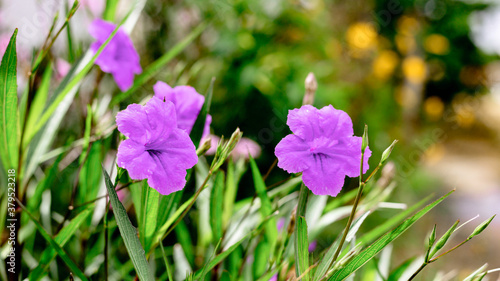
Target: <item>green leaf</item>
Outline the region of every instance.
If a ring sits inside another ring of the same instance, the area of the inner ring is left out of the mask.
[[[300,216],[297,222],[297,232],[298,250],[296,251],[298,260],[297,258],[296,262],[298,266],[300,275],[299,276],[303,274],[309,267],[309,255],[308,248],[309,246],[307,232],[307,226],[306,221],[304,217]],[[306,273],[302,279],[305,281],[310,280],[310,274]]]
[[[249,159],[255,187],[258,198],[259,197],[261,205],[260,210],[262,217],[264,218],[272,214],[273,210],[270,198],[268,197],[266,185],[254,159],[249,155]],[[265,225],[264,237],[268,246],[267,250],[267,256],[271,256],[271,254],[274,254],[274,250],[276,243],[278,233],[276,225],[276,219],[273,217],[268,220]]]
[[[407,260],[391,272],[387,280],[388,281],[398,281],[403,274],[405,272],[415,259],[415,257],[413,257]]]
[[[62,248],[64,246],[80,227],[82,223],[86,221],[86,220],[92,212],[94,205],[90,205],[85,209],[81,212],[66,225],[61,230],[54,238],[55,242],[59,244]],[[53,246],[51,246],[44,250],[39,260],[39,263],[37,267],[31,271],[28,279],[35,281],[39,280],[43,277],[44,273],[48,268],[53,259],[56,257],[57,253]]]
[[[327,273],[332,262],[335,252],[338,247],[340,243],[340,236],[339,235],[335,241],[332,244],[327,252],[324,256],[319,264],[316,269],[313,280],[318,281]],[[361,225],[370,213],[372,212],[368,211],[354,221],[346,237],[354,236],[359,229]],[[347,242],[349,239],[347,238]]]
[[[147,190],[145,196],[146,198],[141,207],[143,208],[143,214],[141,217],[141,226],[142,231],[141,234],[144,239],[144,248],[146,252],[148,252],[152,244],[154,236],[156,232],[158,211],[159,199],[159,192],[152,188],[147,185],[145,180],[145,184],[144,186]]]
[[[189,230],[186,224],[182,219],[174,229],[175,233],[176,233],[178,242],[180,243],[186,257],[186,258],[191,266],[194,265],[195,255],[194,256],[193,244]]]
[[[43,74],[40,86],[38,88],[31,104],[27,121],[26,126],[26,134],[31,134],[31,131],[40,117],[45,107],[47,101],[51,83],[52,75],[52,64],[50,61]]]
[[[437,200],[427,206],[421,210],[411,217],[406,220],[395,229],[387,233],[371,245],[362,251],[351,260],[347,264],[332,275],[328,280],[332,281],[335,280],[343,280],[353,273],[370,260],[379,252],[386,246],[393,241],[409,228],[419,219],[450,195],[454,191],[452,191]]]
[[[193,128],[190,134],[190,137],[196,147],[198,147],[202,138],[206,120],[208,114],[210,109],[212,99],[214,82],[215,82],[215,78],[212,78],[208,89],[206,94],[205,95],[205,101],[195,122],[193,126]]]
[[[39,232],[42,236],[50,245],[64,262],[68,266],[69,270],[77,276],[84,281],[89,279],[85,275],[71,259],[66,253],[59,243],[54,240],[50,235],[43,227],[25,207],[19,201],[18,203],[22,208],[24,212],[28,215],[35,224]]]
[[[136,229],[132,224],[128,216],[124,207],[118,198],[114,187],[107,173],[103,167],[103,173],[107,190],[109,195],[109,197],[118,226],[128,252],[138,276],[140,280],[145,281],[150,280],[154,280],[153,274],[146,259],[145,252],[138,238]]]
[[[459,222],[461,221],[457,220],[448,230],[436,243],[435,247],[430,251],[429,258],[432,258],[436,252],[438,252],[446,243],[450,237],[451,235],[457,227]]]
[[[169,279],[167,280],[174,281],[173,277],[172,276],[172,271],[167,257],[162,243],[161,242],[159,243],[160,245],[165,264],[168,278]]]
[[[196,38],[203,32],[207,26],[207,23],[202,23],[197,27],[180,42],[174,46],[166,53],[147,67],[142,74],[138,76],[134,79],[134,83],[131,88],[126,91],[121,93],[111,100],[111,106],[115,105],[119,103],[127,98],[134,93],[141,87],[150,80],[154,78],[168,62],[180,53]]]
[[[17,29],[15,29],[4,54],[0,66],[0,148],[0,152],[3,165],[5,169],[17,168],[18,160],[18,146],[19,142],[18,137],[18,110],[17,87],[17,64],[16,43]]]
[[[210,204],[210,217],[211,227],[213,235],[213,241],[219,241],[222,237],[222,224],[223,202],[224,198],[223,197],[224,185],[225,181],[224,177],[224,173],[221,171],[216,175],[213,187],[211,191]]]
[[[481,275],[486,268],[487,268],[488,264],[485,264],[479,268],[471,274],[464,279],[463,281],[470,281],[474,280],[478,277],[481,277],[482,279]]]
[[[240,240],[236,243],[234,244],[218,255],[213,259],[205,265],[205,267],[199,270],[194,273],[194,278],[195,280],[199,280],[205,270],[210,270],[220,263],[240,245],[245,239],[254,234],[255,230],[246,235]]]
[[[429,195],[409,208],[394,216],[387,220],[364,235],[357,239],[357,243],[364,245],[373,241],[392,228],[398,223],[405,218],[422,206],[433,196]]]

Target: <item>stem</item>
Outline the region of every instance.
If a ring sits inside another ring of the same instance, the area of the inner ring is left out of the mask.
[[[358,205],[365,185],[365,182],[363,182],[363,170],[364,154],[364,150],[362,150],[361,153],[360,169],[359,184],[358,192],[355,199],[351,213],[349,217],[348,222],[345,229],[344,230],[342,238],[339,245],[329,266],[329,268],[334,264],[338,257],[341,251],[349,230],[353,221],[356,211]],[[380,164],[368,178],[367,180],[369,179],[380,166]]]
[[[417,276],[419,272],[420,273],[428,263],[424,262],[417,270],[408,280],[409,281],[413,280],[416,276],[416,274]]]
[[[309,196],[309,191],[306,186],[302,183],[299,194],[298,204],[297,206],[294,231],[295,237],[295,242],[294,246],[295,250],[295,257],[296,263],[297,263],[295,267],[296,271],[296,275],[297,277],[301,276],[304,272],[301,272],[302,269],[300,268],[298,263],[300,254],[298,244],[299,246],[298,223],[300,217],[305,217],[307,204],[308,194]]]
[[[104,233],[105,237],[104,254],[104,263],[105,280],[108,280],[108,263],[109,265],[108,256],[108,241],[109,237],[108,232],[108,218],[109,204],[108,197],[106,197],[106,210],[104,218]]]
[[[431,259],[429,262],[430,263],[435,261],[445,255],[451,252],[464,244],[470,240],[471,239],[467,239],[465,240],[459,244],[455,246],[449,250],[436,257]]]

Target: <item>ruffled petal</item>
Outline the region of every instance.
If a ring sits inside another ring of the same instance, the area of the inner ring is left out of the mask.
[[[155,97],[156,97],[162,100],[169,100],[175,104],[177,115],[177,121],[178,127],[190,133],[195,122],[200,112],[204,102],[204,96],[196,92],[195,88],[188,86],[179,86],[172,88],[164,82],[158,81],[154,86]],[[208,125],[211,123],[211,116],[209,120]],[[206,132],[207,121],[205,124],[205,130]]]
[[[345,174],[350,177],[358,177],[360,170],[361,148],[362,138],[360,137],[353,136],[351,137],[343,138],[335,145],[329,148],[328,156],[339,163],[339,168],[342,169]],[[365,151],[363,167],[363,174],[369,169],[368,161],[371,155],[371,151],[368,147]]]
[[[113,24],[109,22],[105,21],[101,19],[96,19],[90,24],[89,28],[89,32],[91,35],[93,37],[102,43],[106,40],[115,28],[116,26]]]
[[[163,144],[159,144],[150,152],[157,166],[148,182],[150,186],[154,188],[164,195],[169,194],[175,191],[181,190],[185,186],[186,169],[192,168],[197,163],[198,159],[194,145],[191,141],[187,133],[180,129],[175,129],[165,141]]]
[[[144,109],[147,115],[149,128],[149,139],[145,146],[153,148],[158,144],[162,144],[169,138],[171,133],[177,128],[175,106],[169,101],[163,101],[159,99],[155,98],[151,98],[144,107]]]
[[[288,135],[279,142],[275,149],[275,154],[278,159],[278,167],[283,169],[290,173],[297,173],[303,171],[308,168],[312,159],[308,144],[302,139],[296,135]]]
[[[312,140],[319,137],[328,137],[333,140],[354,135],[353,134],[353,127],[351,118],[344,111],[335,109],[332,105],[326,106],[319,110],[311,105],[305,105],[298,109],[290,110],[288,115],[287,124],[293,133],[308,141]]]
[[[303,172],[302,179],[305,185],[316,195],[325,195],[336,196],[341,190],[344,184],[345,175],[339,167],[338,163],[322,154],[315,155],[311,166]]]
[[[146,178],[152,175],[156,168],[156,164],[145,149],[143,145],[134,141],[129,139],[123,141],[120,145],[118,149],[117,158],[117,162],[118,166],[127,170],[131,178],[137,180],[141,180]]]
[[[142,105],[136,104],[130,104],[126,109],[119,112],[116,117],[116,122],[118,129],[122,134],[138,143],[145,145],[149,138],[149,133],[150,129],[148,121],[148,117]]]
[[[332,139],[339,139],[345,137],[349,137],[353,135],[353,126],[352,121],[348,114],[341,110],[335,109],[332,105],[328,105],[319,110],[319,121],[320,131],[322,131],[324,136],[330,137]]]
[[[113,70],[112,73],[113,77],[117,85],[122,92],[126,91],[127,90],[132,86],[134,79],[134,74],[132,70],[130,69],[123,69],[119,71]]]

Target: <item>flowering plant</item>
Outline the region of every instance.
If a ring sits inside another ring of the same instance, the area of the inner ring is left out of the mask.
[[[199,14],[188,9],[175,15],[179,25],[167,34],[174,39],[188,31],[187,36],[167,51],[142,39],[145,26],[153,25],[155,36],[161,37],[166,27],[154,24],[168,13],[152,3],[138,1],[124,14],[119,14],[128,1],[107,1],[98,7],[92,7],[96,1],[85,1],[82,5],[90,14],[76,14],[80,3],[76,1],[67,11],[62,22],[55,16],[44,43],[35,51],[27,72],[18,66],[18,45],[24,39],[23,29],[13,31],[2,55],[0,74],[0,177],[6,188],[1,190],[1,223],[5,226],[1,236],[2,280],[301,280],[412,280],[429,272],[428,266],[452,252],[484,231],[493,220],[493,216],[477,226],[465,239],[450,248],[451,236],[466,224],[455,223],[438,238],[435,224],[423,248],[415,247],[420,256],[404,262],[408,242],[398,238],[452,193],[433,199],[428,197],[412,205],[396,202],[395,187],[403,182],[396,174],[397,165],[390,156],[397,141],[389,145],[389,134],[371,134],[375,140],[369,145],[368,125],[360,132],[359,121],[375,125],[375,121],[345,105],[323,97],[315,100],[318,83],[312,72],[306,77],[304,95],[289,104],[303,100],[302,105],[292,106],[269,102],[268,94],[281,91],[269,77],[286,69],[287,55],[269,54],[239,72],[226,71],[222,80],[230,90],[223,92],[213,78],[209,84],[203,75],[211,71],[202,59],[192,63],[188,58],[220,41],[215,51],[218,55],[233,52],[225,43],[235,38],[241,52],[237,57],[258,56],[260,51],[250,52],[254,45],[267,38],[266,24],[255,20],[253,11],[230,23],[246,25],[237,34],[223,35],[205,23],[190,31]],[[373,52],[377,34],[368,24],[360,24],[348,32],[348,43],[357,47],[361,57]],[[232,83],[237,75],[257,93],[237,103],[241,87]],[[288,114],[269,119],[266,113],[268,104],[286,107]],[[465,280],[479,280],[499,270],[482,267],[468,276]],[[406,82],[415,83],[425,79],[425,67],[420,67],[417,77]],[[56,43],[61,34],[66,35],[64,56]],[[141,17],[143,8],[152,15],[130,32]],[[358,42],[358,32],[369,30],[370,40]],[[230,107],[230,117],[217,114],[221,107]],[[259,7],[244,1],[235,10]],[[244,110],[250,111],[252,121],[239,119]],[[258,126],[258,133],[243,134],[239,127],[249,131]],[[254,38],[249,32],[252,28],[263,32]],[[294,40],[304,35],[291,29]],[[209,89],[203,94],[198,93],[207,83]],[[386,78],[395,67],[386,67]],[[411,74],[414,70],[407,66],[402,69]],[[336,41],[330,41],[327,48],[336,46]],[[251,110],[249,99],[258,106]],[[190,49],[199,38],[199,47]],[[84,29],[85,38],[76,37]],[[103,17],[89,20],[84,16]],[[265,15],[275,15],[267,9]],[[435,280],[445,280],[437,274]],[[337,55],[328,49],[329,56]]]

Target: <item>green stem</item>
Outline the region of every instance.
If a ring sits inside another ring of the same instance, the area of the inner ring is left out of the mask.
[[[424,262],[417,270],[408,280],[409,281],[413,280],[418,274],[419,273],[421,272],[428,263]]]
[[[306,213],[307,199],[308,199],[309,191],[307,187],[302,183],[299,193],[299,199],[296,212],[294,231],[295,237],[295,242],[294,246],[295,250],[295,259],[297,264],[295,268],[296,268],[296,275],[298,278],[301,274],[305,273],[300,271],[303,270],[300,268],[298,263],[300,254],[299,251],[299,245],[298,224],[300,217],[305,217]]]
[[[362,194],[365,184],[365,182],[363,182],[363,170],[364,154],[364,150],[362,150],[361,153],[360,169],[359,184],[358,192],[355,199],[351,213],[349,217],[348,222],[345,229],[344,230],[342,238],[339,245],[329,266],[329,268],[334,264],[338,257],[341,251],[354,218],[356,211],[358,205],[361,198]],[[370,176],[368,179],[372,176],[370,174]]]

